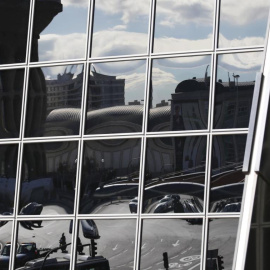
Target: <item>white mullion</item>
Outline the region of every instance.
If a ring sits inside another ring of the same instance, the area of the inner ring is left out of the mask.
[[[18,223],[15,217],[15,220],[13,220],[11,236],[11,246],[9,264],[9,270],[11,270],[15,269],[15,263],[16,251],[17,251],[16,246],[17,242],[18,228]]]

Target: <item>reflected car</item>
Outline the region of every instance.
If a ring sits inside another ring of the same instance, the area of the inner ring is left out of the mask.
[[[241,208],[241,203],[230,203],[232,204],[228,204],[220,211],[223,212],[240,212]]]
[[[1,227],[8,223],[8,221],[0,221],[0,227]],[[8,212],[3,212],[1,215],[5,216],[12,215],[12,213]]]
[[[133,198],[135,199],[130,200],[129,204],[129,208],[131,213],[137,213],[138,199],[138,197]]]

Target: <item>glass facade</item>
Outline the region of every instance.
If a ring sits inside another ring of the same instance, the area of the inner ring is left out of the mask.
[[[129,269],[156,270],[166,269],[203,270],[235,269],[247,179],[242,169],[249,132],[250,119],[256,114],[255,93],[256,74],[264,68],[266,34],[269,4],[262,0],[256,2],[223,0],[190,1],[162,0],[75,0],[3,0],[0,4],[0,157],[0,269],[32,269],[125,270]],[[254,243],[258,232],[254,229],[251,234]]]

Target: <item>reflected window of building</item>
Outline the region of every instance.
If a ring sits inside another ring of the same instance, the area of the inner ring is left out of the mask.
[[[24,145],[23,154],[22,179],[21,180],[20,192],[19,215],[58,215],[73,214],[74,201],[76,182],[77,166],[78,144],[76,141],[71,142],[67,142],[30,143]]]
[[[24,63],[26,60],[26,55],[27,41],[29,21],[29,16],[30,0],[12,1],[6,0],[2,0],[0,3],[0,60],[0,65],[3,64]]]
[[[96,260],[97,261],[89,260],[88,267],[98,267],[94,269],[105,269],[103,270],[116,269],[123,270],[130,269],[134,269],[134,255],[135,243],[136,221],[135,219],[106,219],[97,220],[88,219],[84,220],[79,220],[78,225],[76,268],[81,266],[79,265],[87,264],[84,259],[87,256],[95,256]]]
[[[223,54],[218,56],[217,69],[217,78],[215,86],[214,128],[218,129],[239,128],[248,128],[255,83],[256,73],[260,71],[263,60],[262,62],[263,52],[253,52],[251,53]]]
[[[31,68],[29,78],[27,104],[26,122],[25,129],[25,137],[43,137],[56,136],[79,135],[80,120],[81,116],[82,89],[84,72],[83,65],[69,65],[67,66],[57,66],[37,68]]]
[[[143,219],[141,247],[140,269],[146,270],[151,268],[156,269],[167,269],[163,267],[163,254],[167,253],[169,268],[176,269],[196,269],[196,267],[200,268],[201,262],[201,258],[202,226],[192,226],[193,222],[190,223],[183,219]],[[202,219],[200,223],[202,225]]]
[[[157,0],[156,7],[154,46],[154,53],[186,51],[195,50],[209,50],[212,48],[213,40],[213,22],[214,8],[215,4],[213,0],[202,1],[193,0],[187,1],[161,0]]]
[[[24,81],[25,69],[9,69],[7,70],[0,70],[0,112],[1,116],[0,133],[0,138],[18,138],[20,134],[21,112],[22,104],[22,100]]]
[[[152,74],[150,90],[148,129],[149,132],[166,131],[175,131],[198,130],[208,129],[208,122],[209,100],[211,65],[211,56],[205,55],[203,56],[154,59],[152,65]]]
[[[80,214],[86,214],[90,213],[95,214],[118,214],[137,213],[138,201],[138,189],[139,181],[141,144],[140,139],[114,139],[110,140],[86,141],[84,147],[83,163],[80,196]]]
[[[91,57],[104,57],[126,55],[143,54],[147,53],[148,43],[148,32],[149,18],[150,0],[137,0],[136,3],[131,0],[126,0],[124,4],[118,0],[107,1],[101,0],[97,0],[95,3],[94,22],[92,42],[92,50]]]
[[[88,83],[87,110],[85,128],[85,134],[101,134],[124,133],[142,132],[142,127],[144,103],[146,68],[146,60],[138,60],[136,61],[108,62],[106,63],[95,63],[91,65]]]
[[[245,180],[245,176],[242,170],[246,141],[246,134],[236,135],[224,135],[214,136],[213,138],[211,178],[210,203],[210,212],[220,212],[224,213],[231,212],[240,212],[241,208],[242,198]]]
[[[144,186],[144,195],[143,212],[148,213],[203,213],[204,196],[205,176],[206,146],[206,137],[200,136],[191,136],[189,137],[166,137],[147,139],[147,145]],[[199,221],[194,219],[194,222]]]
[[[258,45],[263,46],[266,32],[269,9],[269,1],[259,0],[255,3],[251,1],[247,1],[241,0],[237,1],[231,0],[227,0],[225,1],[220,1],[220,17],[218,46],[221,48],[249,47]]]
[[[59,0],[35,0],[34,20],[32,37],[31,58],[32,62],[44,61],[69,60],[80,59],[85,58],[86,52],[86,42],[87,36],[86,36],[88,12],[88,8],[90,1],[88,0],[73,1],[65,0],[57,1]]]

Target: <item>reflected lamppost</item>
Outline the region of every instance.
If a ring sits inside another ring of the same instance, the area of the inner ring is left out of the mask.
[[[238,80],[240,76],[241,75],[237,75],[236,73],[236,76],[233,72],[234,82],[234,86],[236,90],[236,100],[235,113],[234,122],[234,126],[232,127],[236,127],[238,114],[238,106],[239,108],[238,104],[239,102],[238,91]]]

